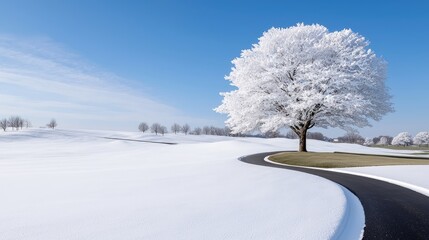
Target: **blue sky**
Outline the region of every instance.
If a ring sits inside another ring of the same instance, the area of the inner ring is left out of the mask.
[[[239,56],[241,50],[249,48],[269,27],[288,27],[300,22],[322,24],[332,31],[350,28],[366,37],[371,43],[370,47],[389,62],[388,83],[392,94],[396,112],[388,115],[373,127],[359,130],[365,136],[384,134],[394,135],[401,131],[417,132],[429,130],[429,14],[429,5],[423,1],[341,1],[123,1],[16,1],[0,1],[0,45],[3,49],[0,66],[11,66],[17,79],[28,79],[20,84],[10,80],[0,86],[0,118],[15,112],[32,120],[35,126],[42,125],[52,117],[56,117],[61,127],[82,128],[101,128],[134,130],[139,121],[157,121],[169,125],[174,122],[202,125],[208,124],[221,126],[226,117],[211,111],[222,102],[219,92],[232,90],[223,78],[230,71],[232,59]],[[343,134],[341,130],[330,129],[321,131],[331,136]],[[59,89],[63,89],[56,93],[55,80],[60,82]],[[87,97],[81,96],[80,91],[87,92]],[[26,73],[15,71],[30,68]],[[36,80],[27,76],[39,76]],[[40,83],[42,78],[50,81]],[[40,88],[44,84],[51,87]]]

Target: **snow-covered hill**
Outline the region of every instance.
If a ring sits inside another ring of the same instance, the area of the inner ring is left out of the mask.
[[[0,133],[0,239],[235,239],[329,239],[347,235],[348,239],[359,238],[364,222],[363,210],[356,198],[338,185],[318,177],[287,170],[249,165],[236,160],[241,156],[264,151],[293,150],[297,148],[296,140],[173,135],[159,136],[140,133],[76,130],[32,129],[18,132]],[[357,152],[392,151],[370,149],[362,146],[309,141],[309,151],[350,151]],[[107,139],[107,137],[179,143],[176,145],[168,145]]]

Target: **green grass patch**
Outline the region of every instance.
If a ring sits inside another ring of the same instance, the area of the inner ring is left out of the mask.
[[[410,155],[429,155],[429,152],[421,152],[419,153],[413,153]]]
[[[370,147],[379,148],[389,149],[398,150],[424,150],[429,151],[429,147],[427,146],[403,146],[385,145],[373,145]]]
[[[429,159],[425,159],[409,157],[398,157],[375,155],[354,154],[346,153],[334,153],[292,152],[286,152],[273,155],[269,157],[270,160],[275,162],[299,166],[327,168],[337,168],[354,167],[377,166],[400,165],[429,165]]]

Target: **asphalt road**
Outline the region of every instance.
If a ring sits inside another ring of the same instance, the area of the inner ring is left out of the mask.
[[[366,226],[364,230],[364,235],[363,239],[375,239],[379,240],[390,239],[402,239],[411,240],[424,239],[429,240],[429,197],[400,186],[377,180],[348,174],[312,169],[296,167],[283,166],[270,163],[264,161],[264,157],[279,152],[270,152],[246,156],[239,159],[246,163],[298,171],[315,175],[322,177],[342,185],[356,195],[360,200],[364,209]]]

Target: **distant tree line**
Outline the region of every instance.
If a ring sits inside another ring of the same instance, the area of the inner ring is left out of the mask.
[[[3,131],[7,131],[7,129],[15,130],[16,131],[21,130],[24,128],[31,128],[32,126],[32,122],[27,119],[25,119],[19,116],[15,115],[16,116],[11,116],[8,118],[4,118],[0,119],[0,127]],[[57,123],[55,119],[52,119],[46,126],[53,129],[57,127]]]
[[[429,146],[429,132],[419,132],[414,138],[407,132],[402,132],[398,134],[398,135],[394,137],[386,135],[381,135],[376,137],[370,138],[364,138],[356,132],[350,132],[342,136],[337,138],[335,142],[346,143],[353,143],[360,144],[368,146],[376,145],[385,146],[391,145],[398,146],[408,146],[412,145],[425,146]]]
[[[429,146],[429,132],[422,131],[424,132],[422,132],[417,133],[414,137],[414,138],[407,132],[402,132],[398,134],[398,135],[394,137],[388,136],[380,136],[372,138],[366,138],[364,144],[365,145],[369,146],[374,145],[383,145],[388,146],[386,145],[401,146],[409,146],[413,145],[422,146]]]
[[[274,137],[282,137],[290,139],[298,139],[299,137],[294,131],[290,130],[285,134],[280,134],[278,131],[273,133],[274,132],[269,132],[265,134],[265,137],[269,137],[267,138]],[[326,136],[319,132],[307,132],[306,137],[308,138],[306,139],[311,139],[325,141],[332,141],[332,139]]]
[[[345,143],[350,143],[363,144],[365,140],[363,137],[356,132],[350,131],[352,132],[348,132],[344,135],[340,137],[338,137],[338,142]]]
[[[330,138],[319,132],[307,132],[307,139],[311,139],[330,142],[358,144],[370,146],[371,145],[398,145],[407,146],[412,144],[421,146],[424,145],[429,146],[429,132],[420,132],[413,138],[406,132],[401,133],[394,137],[383,135],[372,138],[365,138],[355,131],[349,131],[342,136],[335,138]],[[293,131],[291,130],[285,133],[281,133],[280,131],[270,131],[265,133],[253,134],[232,134],[230,129],[227,127],[223,127],[207,126],[191,128],[189,124],[185,124],[181,125],[177,123],[173,123],[170,128],[171,133],[174,134],[182,133],[186,135],[209,135],[224,136],[247,137],[278,138],[299,139],[298,135]],[[149,131],[153,133],[163,135],[168,132],[167,127],[158,123],[154,123],[149,126],[146,122],[141,122],[138,126],[139,131],[143,133]]]
[[[182,125],[175,123],[170,126],[171,133],[175,134],[182,133],[186,135],[190,134],[191,135],[208,135],[227,136],[231,136],[231,132],[229,128],[225,127],[224,128],[216,127],[212,126],[196,127],[192,129],[189,124],[184,124]],[[168,132],[168,128],[159,123],[154,123],[149,126],[146,122],[141,122],[138,126],[138,130],[144,133],[148,131],[157,135],[159,134],[163,135]]]
[[[4,118],[0,120],[0,128],[4,131],[6,131],[9,127],[11,130],[15,130],[17,131],[24,128],[28,128],[32,126],[31,122],[30,121],[19,116],[11,116],[8,118]]]
[[[293,131],[289,131],[289,132],[285,134],[281,134],[279,131],[269,132],[262,134],[232,134],[231,129],[227,127],[223,127],[207,126],[191,128],[190,124],[185,124],[181,125],[177,123],[171,124],[170,130],[172,134],[176,134],[180,133],[194,135],[206,135],[225,136],[246,137],[250,137],[273,138],[280,137],[292,139],[296,139],[299,137]],[[167,133],[167,128],[159,123],[154,123],[151,125],[145,122],[141,122],[138,126],[138,130],[142,132],[142,133],[149,132],[162,135]],[[307,132],[307,138],[312,139],[326,141],[332,141],[332,139],[325,136],[319,132]]]

